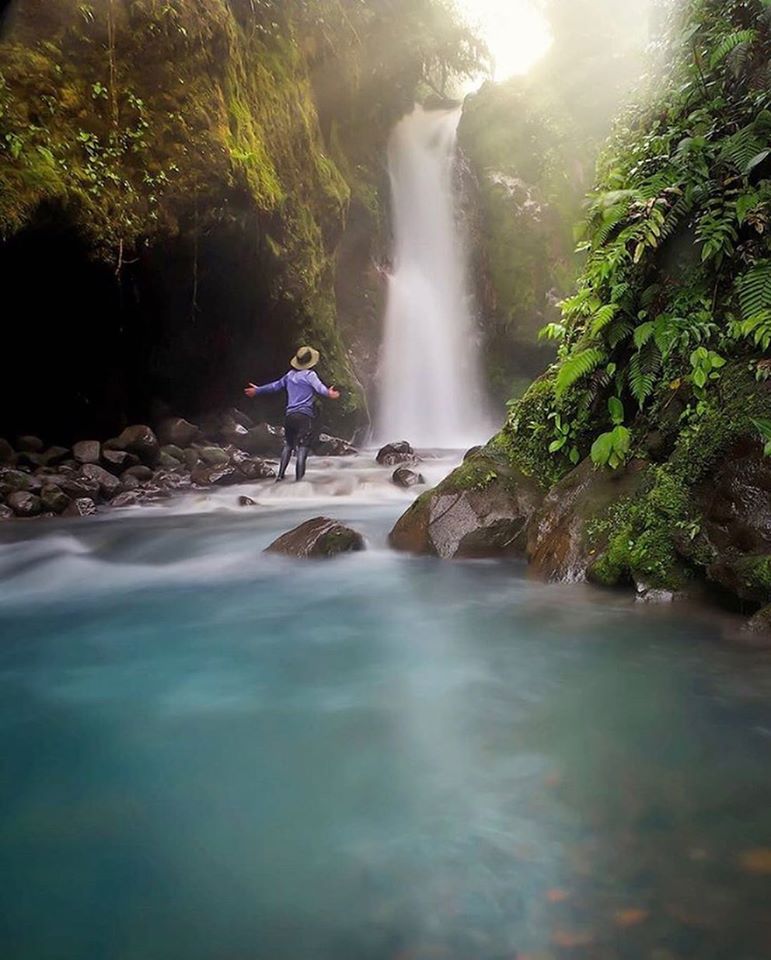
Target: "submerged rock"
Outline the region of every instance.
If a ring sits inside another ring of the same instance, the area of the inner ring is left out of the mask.
[[[31,493],[24,491],[17,491],[10,494],[7,498],[7,504],[17,517],[32,517],[40,514],[42,507],[41,501],[39,497]]]
[[[343,553],[365,550],[364,538],[359,533],[337,521],[322,517],[317,517],[306,522],[278,538],[264,552],[281,554],[301,558],[327,558]]]
[[[420,460],[409,443],[405,441],[401,441],[389,444],[380,449],[376,457],[377,462],[383,466],[395,466],[399,464],[416,463]]]
[[[424,485],[426,481],[422,475],[406,467],[399,467],[394,472],[391,479],[394,484],[403,488],[410,488],[419,485]]]
[[[238,498],[238,502],[239,506],[244,507],[251,507],[257,505],[255,501],[251,498],[245,495]]]
[[[421,496],[399,520],[390,535],[390,543],[396,549],[422,554],[434,555],[445,559],[491,557],[525,553],[527,524],[543,500],[543,492],[534,481],[491,454],[482,454],[471,459],[455,471],[437,487]]]

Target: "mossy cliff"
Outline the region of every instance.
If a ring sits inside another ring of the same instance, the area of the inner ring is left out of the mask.
[[[30,384],[6,382],[0,404],[4,430],[63,434],[85,429],[115,432],[121,420],[143,418],[164,405],[192,415],[236,399],[241,380],[266,378],[280,369],[297,343],[310,340],[324,353],[324,376],[344,388],[343,411],[351,424],[360,417],[363,401],[356,356],[374,335],[359,292],[349,293],[341,323],[337,311],[351,267],[345,250],[376,247],[384,201],[380,158],[388,131],[429,71],[465,69],[476,55],[469,39],[434,0],[394,5],[285,2],[264,0],[112,0],[91,4],[67,0],[17,0],[5,22],[0,61],[0,261],[24,312],[6,330],[6,352],[24,358],[35,340],[36,380],[60,398],[55,412]],[[416,39],[416,17],[425,33]]]
[[[634,582],[640,590],[678,591],[702,579],[747,609],[771,602],[771,581],[767,578],[771,548],[771,261],[771,169],[768,146],[771,112],[766,70],[771,53],[771,13],[761,0],[692,0],[671,24],[669,45],[662,51],[671,65],[668,80],[647,103],[627,116],[602,157],[583,239],[587,260],[576,289],[548,331],[559,345],[557,361],[511,407],[506,424],[485,453],[540,483],[543,500],[530,516],[527,554],[548,577],[586,577],[607,585]]]

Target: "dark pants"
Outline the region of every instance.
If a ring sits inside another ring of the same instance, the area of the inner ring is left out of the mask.
[[[296,480],[301,480],[305,474],[306,464],[309,448],[312,442],[314,419],[309,415],[297,412],[286,415],[285,423],[285,441],[280,460],[278,479],[283,481],[293,450],[297,453],[296,472]]]
[[[298,447],[306,447],[310,446],[313,432],[313,418],[308,415],[301,413],[291,413],[286,416],[285,423],[285,441],[287,446],[294,450]]]

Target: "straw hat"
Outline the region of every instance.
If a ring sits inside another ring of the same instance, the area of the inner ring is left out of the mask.
[[[312,368],[319,362],[320,356],[319,351],[307,346],[303,346],[298,349],[296,354],[291,361],[291,366],[297,370],[307,370]]]

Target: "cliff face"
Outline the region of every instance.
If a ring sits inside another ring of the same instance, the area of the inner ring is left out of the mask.
[[[6,295],[21,305],[4,332],[4,353],[29,364],[29,376],[2,380],[0,433],[39,432],[64,441],[86,432],[112,434],[125,420],[148,419],[168,408],[192,416],[235,400],[243,380],[269,378],[281,370],[298,343],[311,340],[324,352],[323,375],[344,388],[343,416],[350,425],[361,420],[364,404],[360,378],[371,372],[378,289],[371,261],[377,254],[384,203],[380,159],[389,127],[409,102],[427,69],[472,55],[449,19],[437,21],[451,36],[437,53],[441,30],[433,29],[430,42],[414,48],[403,3],[383,5],[226,0],[113,0],[92,5],[69,0],[18,0],[5,22],[0,57],[0,268],[9,279]],[[427,0],[412,6],[424,12],[437,6]],[[368,279],[353,286],[349,278],[355,271]],[[380,43],[381,60],[372,56],[371,45]]]

